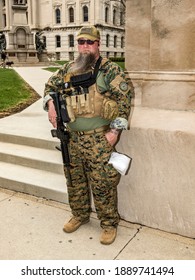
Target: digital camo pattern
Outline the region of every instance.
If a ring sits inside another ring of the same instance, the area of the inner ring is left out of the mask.
[[[90,185],[98,218],[101,222],[101,227],[112,226],[117,226],[119,221],[119,216],[117,208],[117,186],[121,175],[108,163],[110,156],[114,149],[107,141],[103,132],[94,134],[79,136],[75,133],[71,134],[70,144],[69,149],[71,161],[71,171],[72,187],[67,182],[68,187],[69,201],[72,212],[73,215],[78,217],[82,220],[86,219],[90,216],[91,209],[90,190],[89,185]],[[67,177],[66,171],[65,169],[66,179]]]
[[[131,102],[131,98],[134,94],[134,89],[131,81],[127,74],[125,74],[121,67],[119,67],[116,63],[107,60],[103,65],[102,64],[99,70],[102,73],[107,90],[109,94],[109,98],[117,102],[118,108],[118,116],[127,120],[130,112]],[[45,86],[44,97],[47,98],[46,96],[51,92],[56,92],[58,91],[62,93],[62,89],[64,78],[70,67],[70,63],[67,63],[56,72],[51,77]]]
[[[44,97],[48,96],[51,92],[61,92],[62,94],[63,88],[64,77],[67,72],[67,70],[69,67],[69,62],[68,64],[64,64],[64,66],[60,67],[49,79],[45,86],[44,95]]]
[[[91,211],[90,190],[89,186],[90,186],[93,194],[94,202],[96,209],[97,215],[101,222],[101,227],[112,226],[117,226],[119,221],[119,216],[117,208],[117,186],[119,181],[120,175],[108,162],[111,155],[114,149],[108,142],[104,134],[105,132],[88,135],[78,136],[75,132],[71,132],[70,147],[69,149],[71,162],[71,170],[72,186],[67,182],[70,207],[74,216],[80,217],[81,220],[86,220],[89,216]],[[126,127],[128,122],[128,117],[130,112],[131,98],[134,93],[132,83],[130,79],[118,65],[108,60],[100,66],[100,69],[106,88],[105,96],[116,102],[118,106],[118,115],[115,122],[112,123],[113,127],[118,126],[120,121],[120,125]],[[63,87],[64,77],[71,65],[68,63],[61,68],[51,77],[46,85],[44,94],[45,100],[48,100],[48,96],[50,92],[59,92],[63,93]],[[66,179],[68,177],[65,170]]]
[[[127,130],[128,128],[128,122],[127,120],[123,118],[117,117],[117,118],[113,120],[110,124],[110,128],[114,128],[122,130]]]
[[[132,98],[134,94],[134,90],[133,85],[130,78],[129,78],[127,74],[125,74],[121,67],[120,67],[115,63],[108,60],[106,64],[105,62],[104,68],[100,71],[103,71],[104,78],[105,84],[106,84],[108,88],[108,92],[112,95],[109,97],[117,102],[119,112],[118,117],[125,118],[123,119],[128,119],[129,114],[130,112],[131,102],[131,98]],[[122,84],[126,84],[127,86],[128,87],[123,87],[119,86]]]

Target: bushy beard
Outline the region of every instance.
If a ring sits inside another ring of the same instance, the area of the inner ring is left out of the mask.
[[[86,72],[92,69],[92,67],[94,67],[96,59],[94,54],[92,53],[80,53],[79,55],[71,67],[71,71],[73,72],[82,73]]]

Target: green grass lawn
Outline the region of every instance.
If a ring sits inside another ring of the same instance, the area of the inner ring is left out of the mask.
[[[0,118],[10,114],[14,112],[17,112],[22,110],[40,98],[40,97],[13,69],[6,69],[0,68]],[[49,71],[54,72],[59,69],[60,66],[68,62],[66,61],[56,61],[59,65],[59,67],[53,67],[44,68],[44,69]],[[124,62],[117,62],[120,66],[124,69]]]
[[[123,62],[116,62],[124,71],[125,68],[125,63]]]
[[[60,68],[58,67],[46,67],[48,68],[44,68],[42,69],[48,71],[52,72],[55,72]]]
[[[59,65],[63,65],[69,61],[57,61],[55,62],[59,64]]]
[[[39,98],[37,94],[32,90],[26,82],[22,79],[20,77],[13,69],[0,69],[0,112],[5,112],[20,107],[24,107],[29,105]]]

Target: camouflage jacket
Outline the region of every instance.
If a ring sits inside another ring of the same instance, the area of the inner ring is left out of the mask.
[[[130,112],[131,104],[131,98],[134,94],[134,90],[132,82],[128,76],[119,65],[107,59],[103,59],[101,65],[99,69],[103,76],[104,82],[106,86],[106,90],[111,94],[110,98],[117,102],[119,114],[117,118],[111,122],[110,127],[112,128],[127,129],[128,125],[128,117]],[[51,76],[45,86],[44,95],[43,106],[46,111],[47,109],[47,101],[52,98],[48,95],[52,92],[59,92],[63,91],[60,85],[62,85],[64,81],[64,77],[69,70],[71,63],[67,63]]]

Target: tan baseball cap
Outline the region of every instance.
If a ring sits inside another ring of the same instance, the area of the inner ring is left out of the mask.
[[[100,33],[95,26],[88,26],[86,27],[82,27],[79,31],[77,35],[77,41],[80,38],[86,38],[92,40],[100,40]]]

